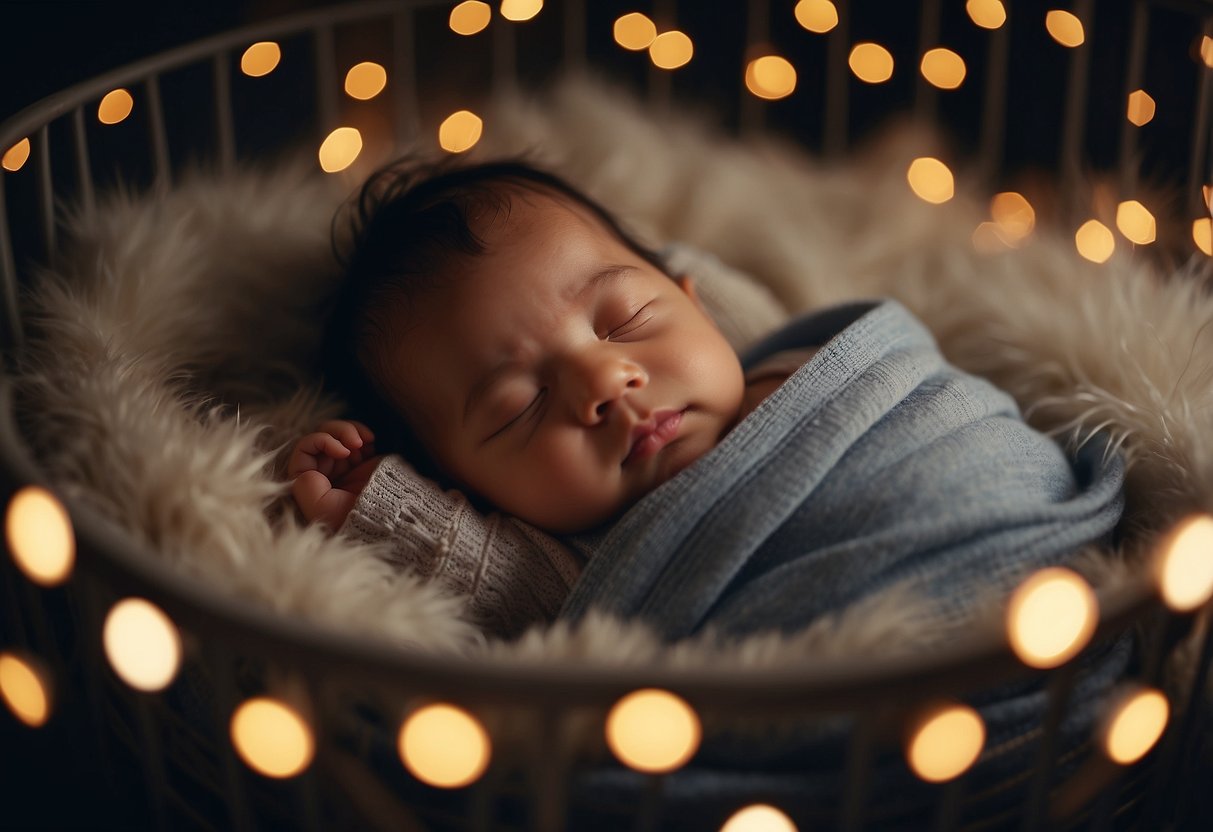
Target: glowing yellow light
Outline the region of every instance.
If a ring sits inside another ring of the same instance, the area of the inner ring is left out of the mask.
[[[830,0],[800,0],[795,7],[794,13],[797,21],[804,28],[815,33],[826,33],[833,29],[838,23],[838,16],[836,8]]]
[[[966,76],[966,64],[959,54],[945,48],[934,48],[925,53],[921,62],[921,71],[924,77],[933,85],[939,88],[950,90],[958,88]]]
[[[1134,243],[1144,245],[1154,242],[1156,238],[1156,224],[1154,216],[1139,202],[1135,200],[1130,200],[1120,203],[1117,210],[1116,225],[1123,235]]]
[[[1072,48],[1081,45],[1085,39],[1084,29],[1080,19],[1070,12],[1062,10],[1052,10],[1046,13],[1046,28],[1055,41],[1064,46]]]
[[[1200,48],[1200,54],[1204,64],[1208,67],[1213,68],[1213,39],[1206,35],[1202,37]]]
[[[46,723],[50,713],[50,700],[46,685],[37,669],[29,663],[8,652],[2,652],[0,656],[0,695],[12,713],[22,722],[30,727],[40,727]]]
[[[997,223],[988,221],[979,223],[972,236],[972,244],[977,251],[984,254],[991,254],[1006,250],[1012,246],[1012,242],[1005,237],[1001,228]]]
[[[966,10],[973,23],[980,27],[991,30],[1000,28],[1006,22],[1006,12],[1001,0],[969,0],[966,4]]]
[[[116,124],[126,119],[130,114],[133,108],[133,99],[130,93],[125,89],[120,88],[107,93],[102,99],[98,108],[98,120],[105,124]]]
[[[528,20],[537,15],[543,6],[542,0],[502,0],[500,10],[502,16],[508,20],[519,22]]]
[[[731,815],[721,828],[719,832],[797,832],[797,828],[788,816],[775,807],[765,804],[754,804],[743,808]]]
[[[1200,607],[1213,595],[1213,517],[1204,514],[1187,518],[1177,525],[1165,538],[1156,565],[1156,577],[1164,602],[1173,610],[1187,612]]]
[[[873,84],[881,83],[888,80],[892,75],[894,67],[894,62],[891,53],[881,45],[870,42],[861,42],[854,46],[849,56],[848,63],[853,73],[862,81]]]
[[[1108,260],[1114,251],[1115,243],[1112,233],[1104,224],[1095,219],[1091,219],[1084,223],[1077,231],[1075,235],[1076,246],[1081,256],[1095,263],[1102,263]]]
[[[251,77],[259,77],[269,74],[278,66],[281,58],[281,51],[279,45],[274,42],[265,41],[255,43],[248,47],[242,55],[240,64],[242,72]]]
[[[11,172],[15,172],[21,169],[29,158],[31,145],[28,138],[23,138],[22,140],[8,149],[0,160],[0,166]]]
[[[453,8],[449,17],[449,27],[457,34],[468,36],[478,33],[487,27],[491,18],[491,7],[486,3],[479,0],[465,0]]]
[[[1121,765],[1130,765],[1145,756],[1161,737],[1169,718],[1170,708],[1166,698],[1160,691],[1150,688],[1144,688],[1122,698],[1108,720],[1103,735],[1103,750],[1112,761]]]
[[[1202,185],[1202,194],[1206,208],[1212,212],[1213,212],[1213,188],[1207,185]]]
[[[614,705],[608,715],[605,728],[607,743],[617,758],[630,768],[649,773],[662,773],[672,771],[684,765],[698,749],[701,733],[698,717],[686,702],[672,693],[656,689],[641,689],[625,696]]]
[[[784,98],[794,91],[796,84],[796,71],[790,62],[780,56],[768,55],[757,58],[748,64],[745,74],[746,88],[757,97],[772,100]]]
[[[318,152],[318,156],[321,167],[326,173],[334,173],[346,169],[355,161],[361,152],[363,144],[360,132],[355,127],[339,127],[332,131],[323,142]]]
[[[1031,576],[1016,589],[1010,600],[1007,613],[1007,632],[1012,649],[1025,664],[1038,668],[1052,668],[1065,663],[1084,647],[1094,632],[1097,616],[1097,601],[1091,588],[1077,573],[1062,567],[1049,567]]]
[[[1192,234],[1194,242],[1201,251],[1208,256],[1213,256],[1213,229],[1210,218],[1206,217],[1197,219],[1193,223]]]
[[[246,764],[260,773],[275,778],[289,778],[301,773],[310,763],[314,754],[314,741],[310,728],[299,714],[284,703],[268,697],[258,697],[244,702],[234,711],[230,726],[231,738],[234,746]]]
[[[938,205],[949,200],[954,196],[954,181],[952,173],[942,161],[931,157],[921,157],[914,160],[908,168],[907,179],[914,193],[923,200]]]
[[[346,93],[355,99],[366,100],[374,98],[385,88],[387,81],[387,74],[385,68],[379,64],[372,62],[362,62],[350,68],[345,78],[344,87]]]
[[[1006,240],[1016,243],[1027,237],[1034,229],[1035,213],[1033,208],[1026,198],[1016,192],[1003,192],[995,195],[991,201],[991,215]]]
[[[1154,118],[1156,107],[1154,99],[1143,90],[1137,90],[1130,94],[1128,99],[1127,116],[1128,120],[1136,126],[1143,126]]]
[[[650,59],[659,68],[670,70],[678,68],[688,63],[693,56],[694,49],[691,39],[683,32],[676,30],[671,30],[658,35],[649,46]]]
[[[633,51],[647,50],[656,37],[656,25],[645,15],[638,12],[623,15],[616,20],[613,27],[614,40],[623,48]]]
[[[445,150],[452,153],[460,153],[471,149],[481,138],[483,127],[483,121],[478,116],[468,110],[460,110],[447,117],[441,124],[439,128],[439,144]]]
[[[490,743],[488,735],[477,719],[464,710],[448,704],[435,704],[421,708],[410,715],[401,728],[398,739],[398,750],[404,764],[415,777],[430,785],[446,788],[459,788],[475,782],[487,767],[490,757]]]
[[[171,682],[179,668],[181,656],[181,640],[177,629],[165,613],[148,601],[137,598],[128,598],[114,605],[107,616],[103,627],[103,644],[108,660],[118,676],[133,688],[149,692],[161,690]]]
[[[75,541],[70,519],[65,509],[56,497],[44,488],[32,485],[21,488],[10,500],[6,514],[6,536],[8,547],[16,564],[31,581],[43,586],[54,586],[66,580],[73,568],[75,556]]]
[[[921,717],[906,746],[906,759],[916,775],[929,782],[944,782],[953,779],[963,773],[977,760],[985,741],[985,726],[976,711],[966,705],[950,704],[932,708]]]

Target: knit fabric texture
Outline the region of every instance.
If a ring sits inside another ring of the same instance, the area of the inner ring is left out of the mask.
[[[551,536],[519,520],[496,512],[484,515],[477,511],[458,490],[444,491],[428,479],[421,476],[399,455],[387,455],[378,465],[342,527],[341,534],[358,541],[385,545],[385,557],[392,563],[439,582],[466,599],[471,617],[490,634],[507,638],[518,635],[531,624],[553,620],[580,573],[580,564],[574,552]]]

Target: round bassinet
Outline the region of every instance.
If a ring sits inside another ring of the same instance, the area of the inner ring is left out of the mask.
[[[452,3],[405,0],[328,6],[190,44],[73,86],[0,124],[1,452],[6,527],[0,662],[7,826],[199,829],[879,829],[1206,828],[1212,822],[1208,611],[1213,575],[1213,300],[1209,296],[1213,4],[1196,0],[904,3],[852,0]],[[529,156],[558,171],[618,214],[692,276],[728,337],[739,347],[792,313],[856,298],[893,296],[924,320],[949,360],[1011,392],[1031,424],[1066,444],[1104,435],[1127,462],[1126,505],[1114,551],[1086,552],[1072,570],[1029,577],[1012,600],[993,598],[963,632],[935,630],[911,597],[890,592],[798,632],[663,644],[639,623],[592,615],[578,625],[533,626],[515,640],[485,638],[449,587],[384,563],[375,548],[328,537],[293,516],[282,474],[282,448],[340,407],[309,375],[319,312],[335,278],[329,222],[340,201],[376,166],[407,148],[418,155]],[[1019,626],[1036,622],[1057,645],[1034,657]],[[1019,709],[983,723],[1010,691]]]

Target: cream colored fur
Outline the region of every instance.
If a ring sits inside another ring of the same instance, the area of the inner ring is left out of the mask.
[[[56,269],[44,272],[26,313],[36,337],[21,385],[27,430],[52,483],[119,522],[146,548],[211,588],[294,616],[424,649],[476,652],[487,646],[449,593],[387,568],[370,549],[300,526],[281,483],[281,448],[338,407],[318,394],[309,369],[322,301],[335,276],[329,252],[329,217],[356,177],[321,180],[306,162],[276,170],[243,170],[228,176],[194,174],[164,195],[113,193],[99,211],[74,213],[67,224],[76,242]],[[577,80],[556,91],[546,105],[500,99],[489,111],[479,157],[526,151],[584,187],[652,241],[683,240],[704,248],[760,280],[790,313],[853,297],[896,296],[926,320],[953,362],[989,377],[1017,396],[1032,423],[1068,442],[1101,427],[1112,432],[1130,460],[1128,516],[1133,550],[1146,551],[1156,532],[1190,509],[1213,509],[1213,341],[1207,260],[1165,276],[1121,252],[1101,267],[1080,259],[1067,232],[1039,228],[1026,245],[997,255],[978,254],[969,239],[986,206],[964,189],[945,206],[926,205],[909,193],[903,174],[908,161],[933,144],[930,136],[906,130],[847,163],[821,164],[782,144],[726,141],[690,115],[653,116],[611,91]],[[737,645],[719,645],[712,636],[664,648],[642,626],[593,617],[581,627],[534,630],[516,644],[487,644],[488,650],[530,662],[589,656],[609,662],[777,664],[791,658],[911,650],[939,638],[912,597],[894,590],[793,637],[761,636]],[[1090,556],[1084,569],[1095,581],[1125,580],[1132,571],[1115,559]],[[989,627],[997,626],[999,600],[991,597]]]

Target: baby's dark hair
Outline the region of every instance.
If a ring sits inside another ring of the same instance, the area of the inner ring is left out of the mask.
[[[455,158],[428,164],[407,158],[390,163],[370,176],[353,198],[341,207],[333,221],[333,248],[344,274],[329,309],[320,360],[326,386],[345,400],[354,418],[367,423],[376,434],[376,450],[400,452],[424,474],[440,478],[441,473],[404,419],[401,406],[383,380],[387,355],[394,338],[393,328],[420,294],[449,276],[456,260],[484,255],[488,247],[472,225],[485,216],[509,216],[512,193],[529,192],[559,196],[584,207],[636,254],[668,275],[660,256],[630,236],[603,206],[561,178],[521,160],[501,160],[468,165]]]

